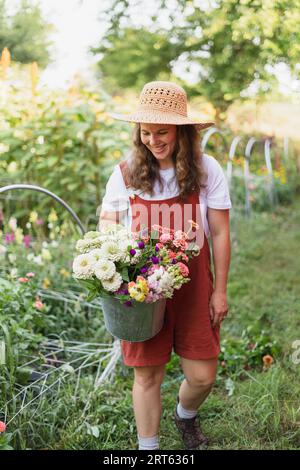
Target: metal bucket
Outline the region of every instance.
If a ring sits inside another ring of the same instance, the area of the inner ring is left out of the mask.
[[[166,298],[153,303],[146,303],[133,301],[131,307],[121,304],[120,301],[112,297],[110,298],[101,298],[101,302],[106,328],[112,335],[120,339],[132,342],[141,342],[151,338],[158,334],[162,327],[164,322],[164,318],[166,303]]]

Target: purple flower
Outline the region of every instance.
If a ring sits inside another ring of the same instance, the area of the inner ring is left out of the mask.
[[[158,264],[159,262],[159,258],[154,256],[152,256],[151,259],[153,264]]]
[[[160,249],[156,244],[155,249],[155,250],[157,253]]]
[[[133,257],[136,253],[136,250],[134,249],[130,249],[130,253]]]
[[[177,264],[177,260],[173,258],[172,260],[172,264]]]
[[[144,274],[147,272],[147,266],[146,268],[145,266],[141,268],[140,271],[143,275]]]
[[[128,300],[125,302],[125,304],[127,307],[131,307],[132,305],[132,301]]]
[[[143,241],[139,241],[141,242],[138,242],[138,246],[141,250],[142,249],[145,247],[145,243]]]
[[[24,235],[23,240],[24,246],[27,248],[31,247],[30,246],[30,242],[31,238],[30,235]]]
[[[6,243],[9,243],[14,241],[15,237],[15,236],[12,232],[11,234],[9,233],[5,235],[5,239]]]

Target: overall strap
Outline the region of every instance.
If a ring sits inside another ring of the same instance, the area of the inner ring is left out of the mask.
[[[119,163],[119,165],[123,178],[126,189],[130,188],[129,187],[128,178],[128,164],[126,160],[124,160]]]

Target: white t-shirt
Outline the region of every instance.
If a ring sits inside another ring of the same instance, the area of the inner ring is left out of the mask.
[[[131,227],[131,214],[129,197],[134,193],[139,195],[142,199],[151,200],[160,200],[174,197],[179,194],[179,190],[175,175],[175,167],[159,170],[161,176],[164,184],[163,190],[161,193],[158,181],[155,182],[153,196],[140,190],[134,190],[131,188],[126,188],[119,165],[116,165],[106,185],[106,191],[102,203],[102,210],[109,212],[128,210],[123,222],[127,227]],[[225,175],[221,166],[215,158],[207,154],[203,154],[203,171],[207,174],[206,187],[200,190],[199,199],[202,223],[207,237],[209,236],[209,227],[207,219],[207,208],[220,209],[231,209],[231,203],[228,186]]]

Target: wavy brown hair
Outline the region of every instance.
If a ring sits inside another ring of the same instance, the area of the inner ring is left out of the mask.
[[[182,201],[191,193],[196,190],[200,192],[200,188],[205,187],[205,174],[202,165],[202,154],[200,146],[201,140],[200,132],[197,129],[196,125],[178,125],[176,143],[172,158],[174,164],[176,176],[179,188],[179,197]],[[159,171],[159,163],[152,153],[141,141],[140,128],[140,124],[136,124],[132,134],[133,144],[132,157],[126,171],[126,175],[129,185],[133,188],[153,195],[153,189],[155,180],[159,181],[161,191],[163,188],[163,183]]]

